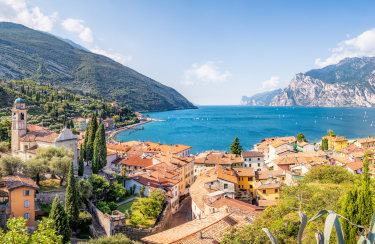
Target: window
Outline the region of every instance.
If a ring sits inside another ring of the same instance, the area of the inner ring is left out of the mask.
[[[251,158],[249,158],[249,161],[251,161]]]
[[[254,188],[252,187],[254,186],[250,185],[250,189]]]
[[[21,117],[20,120],[24,120],[24,113],[21,113]]]
[[[278,189],[275,189],[275,193],[278,193]]]
[[[263,190],[263,194],[266,194],[266,190]]]
[[[244,188],[243,184],[242,187],[243,188]]]
[[[258,158],[258,161],[260,161],[260,158]]]
[[[282,180],[284,180],[284,177],[282,177]]]
[[[260,163],[258,163],[258,168],[260,165]]]
[[[248,181],[252,181],[252,177],[248,177]]]
[[[29,190],[24,190],[23,193],[24,196],[30,196],[31,195],[31,191]]]
[[[24,207],[30,207],[30,201],[29,200],[25,200],[24,203]]]
[[[30,213],[25,213],[24,215],[26,220],[30,219]]]
[[[228,189],[228,184],[224,184],[224,189]]]
[[[24,150],[28,150],[28,145],[24,145]]]
[[[244,161],[246,161],[246,158],[244,158]]]

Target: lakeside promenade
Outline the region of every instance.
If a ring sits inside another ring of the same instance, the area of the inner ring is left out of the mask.
[[[137,127],[151,122],[154,120],[148,120],[146,121],[145,121],[130,125],[123,127],[111,132],[109,135],[108,139],[111,143],[116,144],[120,144],[120,142],[116,140],[115,141],[115,136],[120,133],[130,130],[135,129],[135,127]]]

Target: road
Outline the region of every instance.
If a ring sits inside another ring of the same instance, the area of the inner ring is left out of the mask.
[[[172,228],[173,228],[180,225],[190,221],[192,220],[191,205],[191,197],[189,196],[180,203],[180,207],[178,211],[173,215],[173,221],[171,229]]]

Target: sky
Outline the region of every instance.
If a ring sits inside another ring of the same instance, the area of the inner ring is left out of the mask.
[[[199,105],[239,105],[242,95],[250,96],[257,93],[286,87],[296,74],[338,63],[342,59],[348,57],[375,56],[375,18],[373,12],[375,1],[261,1],[181,0],[177,1],[151,0],[72,1],[40,0],[0,0],[0,21],[19,23],[34,29],[48,32],[73,41],[96,53],[107,56],[138,72],[163,84],[174,88],[192,102]]]

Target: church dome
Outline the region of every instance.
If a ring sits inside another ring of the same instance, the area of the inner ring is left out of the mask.
[[[16,104],[19,103],[24,103],[24,100],[22,98],[18,97],[15,101],[14,103]]]

